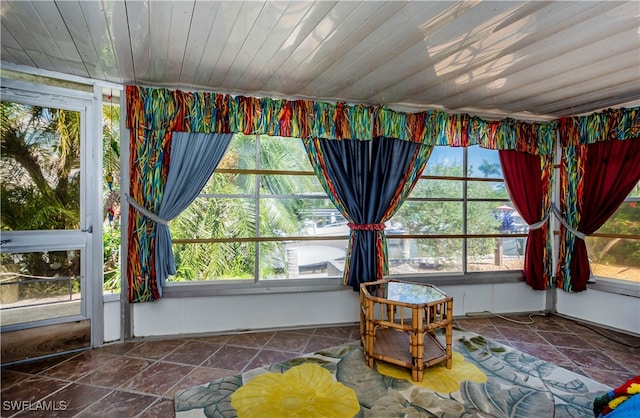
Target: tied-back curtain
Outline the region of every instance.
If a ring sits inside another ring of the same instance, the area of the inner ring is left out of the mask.
[[[561,198],[561,211],[564,221],[560,231],[559,264],[557,273],[558,281],[557,286],[571,292],[586,291],[586,284],[590,276],[590,269],[586,245],[584,241],[584,237],[597,231],[612,215],[640,180],[640,138],[623,140],[609,140],[586,145],[579,144],[563,147],[562,153],[561,182],[562,191]]]
[[[553,162],[552,155],[538,155],[512,150],[500,150],[499,155],[507,189],[512,202],[518,212],[529,226],[529,230],[526,244],[523,274],[527,283],[535,290],[543,290],[552,286],[551,230],[548,221],[551,209],[550,192],[551,179],[553,171]]]
[[[224,155],[234,134],[205,134],[142,130],[138,133],[144,136],[136,142],[132,136],[132,176],[130,186],[129,234],[127,276],[130,302],[143,302],[158,300],[162,294],[162,288],[168,276],[176,273],[175,262],[168,222],[180,214],[198,195]],[[150,154],[149,150],[158,150]]]
[[[344,141],[313,138],[303,140],[308,155],[317,177],[335,206],[348,221],[350,229],[350,238],[347,250],[343,280],[345,285],[350,285],[355,291],[359,290],[360,283],[382,279],[388,272],[388,257],[384,225],[399,208],[415,185],[427,162],[433,147],[425,144],[380,137],[370,141]]]
[[[170,161],[170,167],[163,197],[159,208],[158,217],[168,221],[176,217],[189,206],[198,195],[207,182],[225,154],[234,135],[232,134],[173,133],[172,146]],[[169,275],[176,275],[175,259],[172,247],[172,242],[169,227],[166,223],[156,223],[156,244],[155,251],[156,279],[159,289],[161,289]]]

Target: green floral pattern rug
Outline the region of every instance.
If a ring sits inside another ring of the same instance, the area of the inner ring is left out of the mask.
[[[373,369],[366,366],[362,348],[357,343],[338,346],[283,362],[215,380],[209,383],[177,392],[174,401],[176,417],[252,417],[273,418],[296,417],[304,418],[319,417],[335,418],[342,417],[518,417],[522,418],[569,417],[593,417],[593,400],[611,388],[586,377],[470,332],[455,329],[453,337],[454,355],[452,369],[446,369],[444,363],[425,369],[423,382],[412,382],[409,370],[377,360]]]

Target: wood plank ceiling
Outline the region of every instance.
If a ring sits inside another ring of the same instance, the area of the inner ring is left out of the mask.
[[[270,1],[26,1],[2,0],[1,5],[1,56],[3,68],[31,67],[109,82],[293,99],[298,98],[389,106],[401,110],[435,108],[478,115],[542,120],[604,109],[640,103],[640,2],[594,1],[523,2],[511,1],[342,1],[338,2]]]

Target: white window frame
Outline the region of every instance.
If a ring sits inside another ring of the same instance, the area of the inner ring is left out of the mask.
[[[204,280],[185,282],[168,282],[163,288],[163,298],[173,298],[264,293],[280,293],[314,291],[352,290],[351,286],[344,286],[340,277],[324,277],[318,278],[272,280],[266,279],[235,281],[219,280]],[[521,270],[509,270],[477,271],[467,272],[466,252],[467,244],[467,239],[474,239],[474,234],[463,238],[463,271],[457,272],[424,275],[416,274],[407,275],[399,274],[390,277],[440,285],[495,283],[519,282],[524,280]],[[467,199],[467,184],[477,178],[481,181],[505,181],[500,178],[494,178],[468,177],[467,172],[467,150],[463,149],[462,176],[454,180],[463,182],[463,195],[460,199],[464,206],[468,201],[485,201],[485,199],[474,198]],[[436,198],[430,199],[421,199],[414,200],[441,200]],[[464,222],[464,231],[466,231],[466,216]],[[434,177],[426,175],[422,177]],[[494,199],[486,199],[490,201]]]

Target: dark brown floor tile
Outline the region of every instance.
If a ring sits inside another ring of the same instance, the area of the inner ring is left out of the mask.
[[[69,416],[79,411],[78,417],[108,416],[127,417],[133,416],[152,417],[174,416],[172,397],[176,391],[207,383],[222,377],[346,343],[357,343],[359,339],[359,325],[334,327],[326,327],[164,340],[140,341],[111,345],[90,351],[41,360],[2,368],[2,398],[37,401],[42,399],[54,402],[66,401],[67,411],[54,412],[53,416]],[[637,339],[633,336],[605,329],[585,326],[555,315],[545,317],[533,315],[534,324],[518,324],[499,318],[459,318],[454,321],[455,326],[472,331],[503,345],[510,346],[541,359],[613,387],[631,376],[640,374],[640,348],[628,347],[635,344]],[[528,316],[508,317],[523,322],[530,321]],[[2,411],[2,417],[15,415],[15,411]],[[18,417],[37,416],[27,410]],[[77,383],[68,382],[80,377]],[[616,338],[625,344],[615,343]],[[109,393],[119,386],[120,390]]]
[[[550,316],[546,316],[532,315],[533,324],[529,325],[530,328],[534,330],[542,331],[565,332],[569,331],[566,327],[561,324],[557,322]]]
[[[305,347],[309,341],[310,335],[293,333],[291,332],[276,332],[272,338],[268,341],[264,347],[266,349],[278,350],[292,352],[301,352]]]
[[[302,351],[302,353],[307,354],[315,352],[324,349],[344,344],[348,342],[346,340],[338,338],[324,336],[312,335],[309,340],[306,346]]]
[[[502,328],[529,329],[528,318],[513,318],[507,317],[503,318],[499,317],[491,317],[490,320],[493,325],[497,328],[502,330]],[[520,323],[525,322],[527,323]]]
[[[163,361],[194,365],[200,365],[223,346],[211,343],[196,341],[189,341],[175,350],[163,359]]]
[[[160,396],[162,396],[175,386],[190,373],[196,368],[192,366],[161,362],[157,362],[136,375],[121,386],[122,389],[145,393]],[[167,395],[172,397],[172,394]]]
[[[316,329],[314,336],[324,336],[342,339],[348,341],[358,340],[360,332],[359,326],[353,325],[355,326],[325,327],[321,327]]]
[[[504,339],[505,337],[491,324],[484,324],[480,325],[471,326],[474,328],[461,328],[466,331],[474,332],[483,336],[487,338],[494,339]],[[469,325],[471,324],[466,323]]]
[[[122,343],[115,343],[101,347],[96,349],[96,351],[112,354],[119,355],[123,355],[143,344],[143,342],[126,342]]]
[[[595,350],[588,350],[573,348],[557,347],[558,350],[579,366],[583,368],[609,370],[607,371],[626,372],[628,371],[618,363],[613,361],[602,352]]]
[[[615,388],[621,385],[636,375],[628,372],[626,373],[607,370],[603,370],[598,368],[584,368],[585,373],[592,379],[598,382],[602,383],[611,387],[611,388]]]
[[[513,342],[511,347],[518,349],[518,350],[546,361],[554,363],[560,366],[572,364],[571,361],[559,351],[553,347],[547,344],[540,344],[521,342]]]
[[[84,352],[56,366],[49,368],[40,374],[51,377],[68,380],[77,380],[90,373],[98,369],[110,361],[118,358],[118,356],[94,350]]]
[[[504,337],[507,340],[511,342],[523,342],[539,344],[543,345],[549,343],[540,336],[537,332],[532,330],[524,331],[523,329],[511,328],[504,327],[500,328],[500,332]]]
[[[623,333],[617,332],[613,332],[611,336],[609,337],[621,343],[625,343],[638,349],[640,349],[640,336],[635,336]]]
[[[558,324],[568,329],[569,330],[573,330],[580,326],[577,322],[567,318],[557,315],[556,316],[555,314],[550,317],[554,323]]]
[[[619,333],[615,333],[604,331],[600,331],[600,333],[596,333],[594,329],[584,332],[579,334],[582,338],[590,342],[595,347],[609,348],[626,350],[640,354],[640,340],[628,335],[623,335]]]
[[[55,410],[47,412],[47,417],[70,417],[79,413],[96,401],[109,394],[113,390],[88,385],[72,383],[44,400],[48,402],[52,402],[59,407]],[[40,411],[40,416],[42,416],[42,411]]]
[[[609,349],[603,351],[606,355],[614,361],[618,362],[621,366],[625,368],[635,375],[640,375],[640,354],[627,351]]]
[[[489,318],[472,318],[474,319],[466,318],[460,318],[458,319],[454,319],[454,321],[460,328],[471,331],[476,327],[484,327],[493,326],[493,324]]]
[[[82,383],[106,387],[114,388],[124,383],[146,368],[150,366],[153,362],[149,360],[121,356],[114,359],[108,362],[101,368],[87,375],[78,381]]]
[[[589,341],[594,340],[599,340],[608,339],[607,335],[611,335],[607,331],[597,327],[585,324],[580,324],[576,323],[576,324],[571,331],[585,339]]]
[[[70,384],[69,382],[49,378],[42,376],[34,376],[23,380],[2,392],[2,402],[4,407],[4,402],[19,401],[28,401],[32,402],[40,400],[48,395],[57,391]]]
[[[186,343],[186,340],[178,339],[173,339],[169,340],[147,341],[141,344],[126,354],[130,356],[156,360],[161,359],[168,355],[178,348]]]
[[[83,417],[115,418],[134,417],[141,413],[159,399],[154,396],[144,395],[121,391],[115,391],[93,404],[80,415]]]
[[[229,346],[224,346],[202,364],[202,366],[214,368],[227,369],[239,371],[243,370],[245,367],[259,351],[259,349],[243,347]]]
[[[229,339],[230,339],[231,335],[216,335],[212,336],[205,336],[190,338],[191,341],[207,342],[222,345],[226,344]]]
[[[2,370],[11,370],[31,374],[37,374],[49,368],[57,365],[78,355],[77,353],[70,354],[52,357],[40,360],[36,360],[25,363],[7,366],[3,367]]]
[[[292,332],[298,334],[312,335],[315,333],[316,329],[317,328],[310,327],[306,327],[308,328],[292,329],[286,331],[288,332]]]
[[[238,334],[230,336],[226,343],[228,345],[247,347],[256,348],[260,348],[264,346],[273,336],[275,332],[262,332],[258,333],[254,333]]]
[[[588,342],[581,338],[576,334],[544,331],[538,331],[538,335],[539,335],[551,345],[555,347],[563,347],[578,348],[589,349],[593,348],[588,344]]]
[[[175,415],[175,411],[174,404],[173,400],[167,399],[160,399],[149,408],[137,417],[140,418],[163,418],[172,417]]]
[[[567,370],[571,371],[582,376],[589,377],[590,377],[583,369],[583,368],[573,362],[569,363],[565,364],[564,363],[562,367]]]
[[[29,377],[29,374],[22,373],[7,369],[2,369],[1,374],[1,381],[0,390],[4,391],[4,390],[21,381]]]
[[[200,385],[207,384],[212,381],[224,377],[236,374],[238,373],[238,371],[225,369],[218,369],[203,367],[198,367],[177,384],[174,390],[181,390]]]
[[[263,349],[256,357],[247,364],[243,371],[248,371],[260,367],[287,360],[294,358],[299,355],[295,353],[290,353],[279,351],[275,351]]]

